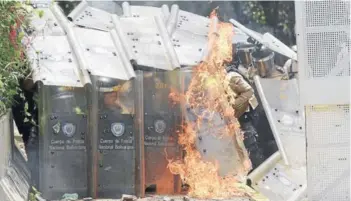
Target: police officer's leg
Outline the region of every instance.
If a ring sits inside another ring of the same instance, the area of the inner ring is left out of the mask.
[[[259,98],[256,87],[255,85],[251,86],[253,87],[255,92],[255,96],[258,97],[259,104],[258,105],[255,109],[250,117],[254,117],[252,119],[255,128],[258,132],[258,136],[257,140],[259,146],[262,150],[266,159],[268,158],[274,153],[278,150],[273,134],[262,104]]]
[[[262,106],[259,106],[255,112],[258,114],[258,119],[255,120],[255,127],[256,129],[259,133],[258,139],[259,145],[263,151],[266,159],[267,158],[269,157],[278,150],[271,128],[264,110],[263,110]]]
[[[38,109],[36,104],[34,100],[34,92],[31,90],[24,90],[24,94],[26,102],[27,102],[28,106],[27,112],[32,116],[28,117],[29,121],[26,129],[27,135],[27,140],[25,146],[26,151],[28,160],[28,165],[31,172],[31,176],[32,184],[30,185],[37,187],[39,178],[39,167],[38,169],[39,161],[39,144],[38,121]]]
[[[257,139],[258,135],[258,134],[251,121],[247,114],[243,114],[239,119],[239,122],[241,126],[241,128],[244,133],[244,144],[249,154],[249,155],[253,168],[254,169],[264,162],[265,159],[263,153],[262,149],[259,147]]]
[[[31,127],[34,125],[31,122],[31,117],[27,116],[26,113],[26,103],[28,103],[28,108],[27,112],[31,114],[33,116],[32,110],[31,109],[35,106],[31,103],[33,103],[33,93],[26,89],[24,85],[24,81],[23,79],[19,79],[19,89],[14,97],[14,102],[12,106],[12,109],[13,117],[19,132],[22,136],[22,138],[25,145],[29,139]],[[25,120],[28,119],[28,121]],[[24,96],[21,95],[23,94]]]
[[[30,131],[30,127],[32,126],[30,122],[24,120],[27,118],[26,115],[25,107],[26,103],[26,99],[21,96],[21,91],[19,91],[18,94],[16,94],[14,98],[14,102],[12,106],[12,112],[15,123],[19,132],[22,136],[22,137],[24,144],[26,144],[28,140]]]

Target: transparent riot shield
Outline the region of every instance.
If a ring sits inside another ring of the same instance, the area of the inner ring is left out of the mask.
[[[305,140],[304,121],[304,115],[301,111],[299,100],[299,90],[297,80],[295,79],[287,80],[263,79],[256,76],[254,78],[255,84],[271,129],[283,160],[285,164],[294,167],[306,166]]]
[[[228,120],[219,113],[221,112],[210,111],[200,105],[196,108],[192,106],[186,100],[182,102],[182,113],[184,124],[198,124],[195,129],[196,133],[196,137],[194,145],[201,156],[202,160],[207,161],[218,165],[218,174],[223,177],[231,175],[236,175],[245,176],[246,172],[245,162],[249,160],[243,143],[239,136],[237,136],[233,133],[229,133],[231,130],[227,128]],[[188,67],[180,70],[180,77],[183,96],[185,95],[189,89],[192,81],[196,78],[192,68]],[[206,93],[206,87],[203,87],[203,91],[200,93]],[[211,96],[210,92],[207,96]],[[187,97],[191,99],[195,97]],[[200,119],[200,123],[196,123]]]
[[[103,77],[96,76],[92,76],[93,87],[92,100],[92,113],[90,121],[92,134],[89,138],[91,149],[89,156],[89,171],[90,178],[89,182],[90,192],[94,198],[118,198],[125,194],[136,194],[136,175],[135,140],[134,117],[135,117],[133,81],[126,81]]]
[[[87,130],[87,106],[86,89],[82,87],[78,88],[74,87],[48,86],[39,84],[39,127],[40,132],[39,139],[39,168],[32,167],[32,170],[39,170],[32,175],[34,180],[36,176],[39,176],[39,190],[44,198],[50,200],[57,199],[61,199],[63,194],[68,193],[76,193],[81,197],[87,196],[87,177],[86,150],[85,141]],[[32,154],[28,160],[33,161],[34,157]]]
[[[170,101],[169,96],[172,90],[179,86],[179,75],[178,71],[161,71],[145,72],[138,71],[137,78],[139,87],[142,87],[142,93],[139,93],[138,99],[142,98],[144,100],[138,102],[143,105],[138,105],[136,109],[144,111],[141,113],[144,123],[143,131],[144,149],[144,167],[145,175],[144,179],[145,191],[146,193],[169,194],[174,194],[180,192],[180,188],[181,184],[179,176],[172,174],[168,168],[168,159],[181,159],[181,151],[177,142],[177,129],[178,131],[181,124],[180,108],[178,104],[174,104]]]

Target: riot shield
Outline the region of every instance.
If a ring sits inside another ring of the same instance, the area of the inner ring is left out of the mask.
[[[87,183],[86,179],[87,172],[85,139],[87,130],[87,101],[85,88],[79,87],[68,87],[40,85],[39,90],[39,119],[40,132],[39,141],[39,168],[31,168],[38,170],[39,180],[39,189],[45,198],[51,200],[61,198],[64,193],[77,193],[81,197],[87,196]],[[33,158],[28,160],[33,161]]]
[[[263,79],[256,76],[254,79],[257,90],[274,137],[284,162],[294,167],[306,166],[305,140],[304,129],[303,121],[304,123],[304,115],[301,111],[299,100],[299,90],[297,80],[295,79],[287,80]]]
[[[91,178],[89,186],[93,192],[93,198],[113,198],[120,197],[124,194],[136,194],[136,187],[135,144],[134,113],[135,115],[134,104],[134,98],[133,81],[127,81],[97,76],[92,76],[93,87],[92,100],[92,113],[90,122],[91,124],[92,134],[89,139],[91,150],[89,157],[90,161],[90,172]]]
[[[246,150],[240,137],[235,135],[234,133],[228,133],[227,124],[228,121],[218,112],[212,113],[205,108],[200,106],[197,108],[190,106],[188,102],[184,101],[182,104],[182,115],[184,118],[185,123],[195,124],[200,117],[202,119],[200,125],[195,129],[196,133],[195,145],[198,152],[200,153],[201,157],[204,161],[208,161],[218,165],[218,174],[223,177],[231,175],[237,175],[244,176],[245,172],[244,162],[248,160],[247,156],[243,154]],[[183,95],[188,91],[191,83],[194,78],[194,73],[192,68],[183,68],[180,72],[180,76],[182,91]],[[204,93],[206,93],[206,88],[204,88]]]
[[[174,194],[179,192],[181,184],[179,176],[172,174],[168,168],[168,159],[181,159],[181,152],[177,142],[177,131],[181,123],[180,109],[179,104],[172,104],[169,98],[172,89],[178,87],[179,81],[179,74],[177,70],[172,71],[165,71],[139,72],[137,79],[144,92],[138,98],[143,98],[142,105],[143,106],[137,106],[138,110],[143,109],[144,130],[144,155],[145,181],[146,193],[154,191],[158,194]]]
[[[303,126],[304,118],[304,113],[300,109],[298,84],[296,79],[284,80],[261,78],[255,75],[254,79],[256,88],[270,127],[274,136],[276,142],[279,148],[277,152],[270,157],[249,175],[252,182],[252,187],[266,196],[271,200],[295,200],[304,196],[307,192],[306,167],[306,143]]]

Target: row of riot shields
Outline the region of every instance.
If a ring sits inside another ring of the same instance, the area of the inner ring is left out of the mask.
[[[179,193],[181,184],[179,178],[167,169],[168,159],[180,159],[181,155],[180,148],[177,144],[177,130],[181,124],[180,104],[171,106],[169,96],[172,89],[179,89],[179,74],[175,71],[162,72],[152,71],[138,71],[135,79],[126,81],[98,77],[92,77],[93,87],[91,122],[91,129],[93,133],[90,138],[89,172],[90,176],[89,191],[95,198],[117,198],[124,194],[136,194],[142,197],[147,189],[153,189],[156,194],[170,194]]]
[[[105,77],[91,76],[92,87],[82,88],[57,87],[41,86],[41,102],[40,123],[41,129],[39,159],[39,188],[46,199],[59,199],[65,193],[78,193],[79,197],[108,198],[119,198],[124,194],[143,196],[147,193],[166,194],[177,194],[181,192],[182,183],[179,176],[171,173],[168,167],[169,160],[178,160],[183,158],[183,151],[178,142],[178,134],[185,122],[195,122],[197,118],[193,115],[204,108],[195,108],[189,109],[184,102],[179,100],[185,93],[193,77],[191,68],[178,70],[170,71],[136,71],[136,77],[130,80],[119,80]],[[204,160],[219,163],[219,174],[225,176],[229,173],[234,173],[241,168],[239,153],[238,141],[229,135],[217,139],[213,134],[222,132],[226,125],[225,120],[221,118],[219,114],[214,114],[215,118],[206,120],[198,131],[196,140],[194,144]],[[174,99],[171,95],[175,95],[179,98]]]
[[[130,80],[120,80],[96,76],[91,76],[92,85],[84,88],[62,87],[39,85],[39,118],[40,126],[39,149],[39,166],[36,177],[33,173],[33,179],[37,178],[39,189],[45,199],[60,199],[64,193],[77,193],[79,197],[108,198],[120,198],[122,194],[144,195],[146,189],[158,194],[178,194],[181,189],[181,182],[179,176],[172,174],[167,167],[169,159],[182,159],[182,152],[177,140],[177,131],[181,128],[182,120],[181,105],[169,100],[170,92],[182,93],[184,83],[179,70],[171,71],[137,71],[136,77]]]

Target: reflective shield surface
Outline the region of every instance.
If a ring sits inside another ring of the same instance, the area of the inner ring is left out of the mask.
[[[200,126],[197,130],[196,147],[204,160],[219,164],[219,173],[221,176],[225,176],[229,174],[240,174],[244,168],[243,165],[243,156],[239,153],[246,150],[241,141],[234,136],[228,133],[226,120],[217,112],[212,113],[203,108],[194,108],[188,107],[185,101],[182,106],[183,115],[186,122],[195,123],[200,116],[204,115],[201,121],[202,122]],[[191,68],[185,68],[181,70],[182,89],[184,94],[186,93],[193,77],[193,73]]]
[[[166,71],[162,72],[143,72],[143,87],[144,129],[145,164],[145,183],[146,187],[150,187],[152,185],[156,185],[156,194],[171,194],[179,192],[180,185],[180,181],[178,176],[172,174],[167,167],[168,163],[168,159],[180,159],[181,155],[181,152],[177,142],[177,130],[181,123],[180,111],[179,104],[172,104],[169,98],[172,89],[175,89],[179,84],[179,76],[178,71]]]
[[[92,76],[94,86],[94,90],[92,100],[92,120],[91,124],[95,124],[93,127],[93,134],[91,137],[92,154],[90,159],[93,162],[89,165],[95,166],[92,169],[97,171],[92,173],[96,179],[92,183],[93,187],[96,191],[95,198],[115,198],[120,197],[124,194],[135,194],[135,156],[134,107],[134,100],[133,81],[125,81],[104,77]]]
[[[304,113],[300,110],[299,95],[299,91],[297,82],[295,79],[287,80],[263,79],[264,78],[255,77],[255,83],[271,128],[280,151],[284,160],[288,162],[289,165],[299,168],[306,165],[306,154],[305,150],[306,144],[304,126]]]
[[[45,199],[59,199],[65,193],[77,193],[81,197],[86,196],[87,192],[87,186],[86,151],[85,140],[87,129],[87,104],[84,88],[62,87],[54,87],[42,86],[39,91],[40,97],[40,126],[39,149],[39,189]]]

